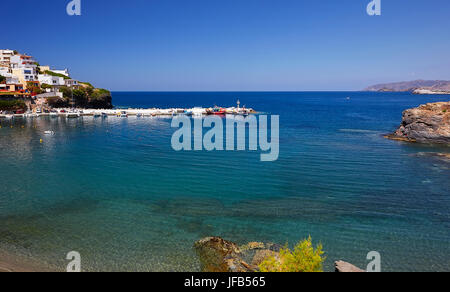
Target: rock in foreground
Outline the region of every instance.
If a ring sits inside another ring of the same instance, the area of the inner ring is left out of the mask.
[[[258,265],[262,263],[267,257],[278,255],[280,248],[278,245],[253,242],[241,247],[232,242],[223,239],[219,237],[208,237],[198,241],[194,244],[194,248],[199,256],[202,272],[254,272],[258,271]]]
[[[411,142],[432,143],[439,143],[450,144],[450,102],[441,102],[437,103],[431,103],[417,107],[419,108],[409,109],[404,111],[401,125],[396,132],[391,135],[386,136],[387,138]]]

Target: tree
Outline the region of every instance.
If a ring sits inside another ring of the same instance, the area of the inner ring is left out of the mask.
[[[322,245],[320,244],[315,248],[313,247],[311,237],[299,243],[294,249],[295,250],[291,252],[287,246],[281,250],[279,255],[270,257],[261,263],[259,267],[261,272],[323,272],[323,262],[325,261],[325,257],[323,257]]]
[[[69,87],[65,86],[61,86],[63,87],[60,87],[60,92],[62,92],[64,97],[67,98],[71,98],[72,96],[72,91]]]
[[[5,111],[27,110],[27,107],[24,101],[20,100],[0,100],[0,110]]]
[[[48,84],[42,83],[41,86],[42,89],[52,89],[53,87],[53,86]]]
[[[0,76],[0,83],[6,82],[6,77],[5,77],[1,75]]]
[[[50,107],[57,108],[59,108],[68,107],[69,103],[67,99],[62,99],[58,97],[50,97],[46,99],[47,103]]]
[[[35,86],[37,85],[33,82],[27,82],[27,89],[32,93],[36,94],[40,94],[44,91],[38,86]]]
[[[74,90],[73,91],[73,97],[76,105],[79,106],[84,106],[86,105],[88,101],[88,97],[85,91],[81,89],[76,89]]]

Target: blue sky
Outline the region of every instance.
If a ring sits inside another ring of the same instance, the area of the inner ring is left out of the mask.
[[[2,2],[2,21],[4,32],[0,47],[14,49],[33,55],[42,64],[49,64],[58,68],[70,68],[73,77],[113,90],[156,91],[323,90],[358,90],[373,83],[419,79],[450,79],[450,0],[382,0],[382,16],[371,17],[366,14],[366,7],[370,0],[134,0],[127,1],[109,0],[82,0],[82,16],[67,16],[65,7],[71,0],[15,0]]]

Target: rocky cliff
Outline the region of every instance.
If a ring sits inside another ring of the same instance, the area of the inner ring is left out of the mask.
[[[450,144],[450,102],[441,102],[437,103],[433,103],[422,105],[417,108],[404,110],[402,122],[400,126],[395,133],[387,136],[387,138],[412,142],[441,143]]]

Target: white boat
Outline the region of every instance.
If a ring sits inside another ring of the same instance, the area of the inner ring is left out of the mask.
[[[127,112],[126,111],[122,111],[119,116],[123,118],[127,118],[128,116]]]
[[[44,134],[47,135],[54,135],[54,131],[45,131]]]
[[[76,112],[68,112],[70,113],[66,113],[66,118],[79,118],[80,116],[80,114]]]

